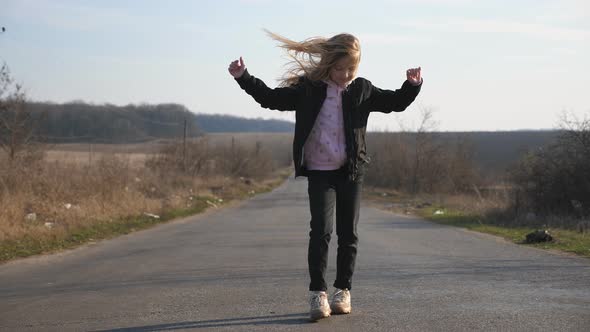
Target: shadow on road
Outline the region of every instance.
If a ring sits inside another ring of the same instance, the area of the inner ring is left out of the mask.
[[[302,313],[298,314],[274,315],[251,317],[233,318],[183,322],[143,326],[120,328],[104,330],[96,330],[92,332],[131,332],[164,331],[169,330],[193,328],[209,328],[235,326],[241,326],[286,325],[295,325],[310,324],[309,315],[308,313]]]

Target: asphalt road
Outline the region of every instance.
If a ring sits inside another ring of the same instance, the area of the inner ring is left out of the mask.
[[[353,314],[333,317],[311,324],[308,319],[307,241],[309,222],[306,182],[305,178],[289,181],[276,190],[239,204],[161,225],[154,228],[58,254],[34,257],[0,265],[0,331],[88,331],[255,330],[415,331],[590,331],[590,260],[511,244],[498,238],[397,215],[364,206],[361,210],[359,254],[352,292]],[[334,233],[329,260],[328,282],[332,283],[335,276],[336,237]]]

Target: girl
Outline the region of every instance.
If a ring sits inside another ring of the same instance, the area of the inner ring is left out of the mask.
[[[377,88],[364,78],[355,78],[361,55],[359,40],[352,35],[344,33],[328,38],[317,37],[297,42],[267,31],[271,38],[277,40],[293,60],[279,87],[273,89],[266,86],[264,82],[249,73],[242,58],[231,62],[228,69],[241,88],[255,99],[262,107],[282,111],[295,110],[296,120],[293,147],[295,176],[306,176],[308,180],[308,192],[311,215],[308,254],[308,263],[310,279],[310,319],[314,321],[335,314],[345,314],[351,311],[350,292],[357,251],[357,225],[359,217],[360,197],[364,174],[370,159],[366,154],[365,133],[369,113],[376,111],[386,113],[404,111],[414,100],[421,89],[421,67],[406,70],[406,79],[401,88],[393,91]],[[334,208],[336,212],[336,230],[338,238],[337,263],[337,272],[332,300],[328,305],[326,276],[328,245],[332,235]]]

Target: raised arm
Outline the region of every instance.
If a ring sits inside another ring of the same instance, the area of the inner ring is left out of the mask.
[[[228,70],[243,90],[250,95],[264,108],[273,109],[282,111],[295,110],[298,101],[300,89],[298,85],[286,87],[270,88],[261,80],[248,73],[248,72],[241,56],[240,59],[232,62],[229,67]]]
[[[406,71],[407,79],[402,85],[400,89],[392,90],[381,89],[372,85],[370,88],[370,94],[366,101],[368,110],[386,113],[397,112],[402,112],[413,102],[419,93],[422,85],[421,68],[417,68],[413,68]]]

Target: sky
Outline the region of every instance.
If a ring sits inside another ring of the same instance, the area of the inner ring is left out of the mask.
[[[396,131],[402,126],[408,129],[417,128],[423,110],[431,110],[439,131],[487,131],[556,128],[561,115],[566,112],[582,118],[590,113],[590,0],[418,0],[313,1],[307,0],[130,1],[0,0],[0,26],[6,27],[6,33],[0,33],[0,60],[7,64],[14,79],[23,86],[30,100],[62,103],[77,100],[99,104],[179,103],[196,113],[227,114],[251,118],[294,120],[294,113],[264,109],[242,91],[226,70],[230,62],[242,56],[249,72],[274,88],[286,68],[287,59],[284,52],[263,32],[265,28],[294,40],[302,40],[316,36],[328,37],[343,32],[354,34],[361,41],[362,57],[358,74],[382,89],[399,89],[405,79],[405,69],[421,66],[424,81],[421,93],[405,112],[397,114],[371,113],[368,129],[374,131]]]

